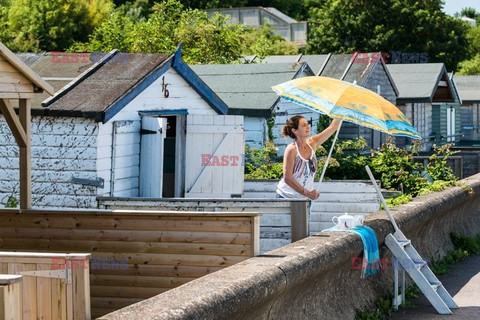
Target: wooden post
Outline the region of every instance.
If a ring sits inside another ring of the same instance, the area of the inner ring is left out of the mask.
[[[308,220],[309,209],[306,201],[301,202],[299,201],[291,201],[291,241],[294,242],[307,237],[309,233]]]
[[[22,275],[0,275],[0,319],[11,320],[23,319],[22,291]]]
[[[20,209],[31,209],[31,136],[30,132],[31,124],[31,103],[30,99],[19,99],[19,112],[20,122],[23,128],[26,138],[25,143],[25,147],[20,147]]]

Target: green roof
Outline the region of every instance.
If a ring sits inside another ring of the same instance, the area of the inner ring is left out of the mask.
[[[399,91],[398,99],[425,100],[431,101],[439,81],[446,70],[443,63],[416,63],[411,64],[387,64],[387,67]]]
[[[455,75],[454,78],[461,100],[465,103],[480,103],[480,76],[459,76]]]
[[[189,65],[193,70],[229,107],[229,110],[234,109],[250,110],[255,111],[270,110],[278,99],[277,95],[270,87],[295,78],[300,69],[305,64],[299,63],[272,63],[270,64],[233,64],[211,65]]]

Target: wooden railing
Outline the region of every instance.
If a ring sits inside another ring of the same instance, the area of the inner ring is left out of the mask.
[[[96,317],[145,299],[256,255],[259,249],[259,215],[255,213],[229,212],[176,212],[108,210],[63,211],[31,210],[25,211],[2,209],[0,213],[0,250],[8,250],[36,252],[84,252],[91,253],[90,278],[92,317]]]

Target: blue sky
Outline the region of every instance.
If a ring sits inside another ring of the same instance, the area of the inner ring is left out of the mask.
[[[452,15],[457,12],[460,12],[462,8],[466,7],[470,7],[475,8],[479,13],[480,11],[480,0],[445,0],[445,3],[444,10],[447,14]]]

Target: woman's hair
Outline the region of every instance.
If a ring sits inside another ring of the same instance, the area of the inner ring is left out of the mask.
[[[293,129],[299,130],[298,129],[300,120],[303,119],[304,119],[304,117],[300,115],[296,115],[287,120],[285,125],[283,126],[282,131],[282,132],[284,136],[288,136],[293,139],[296,139],[296,137],[292,130]]]

